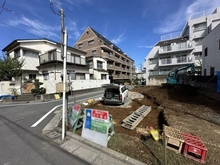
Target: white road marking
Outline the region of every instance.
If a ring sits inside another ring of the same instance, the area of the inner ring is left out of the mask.
[[[51,113],[57,108],[63,105],[58,105],[56,106],[47,113],[42,117],[35,123],[30,127],[35,127],[41,122]]]

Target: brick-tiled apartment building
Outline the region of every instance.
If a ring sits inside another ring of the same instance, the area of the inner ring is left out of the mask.
[[[107,62],[107,70],[109,74],[113,76],[113,82],[116,83],[120,83],[129,82],[134,78],[135,74],[134,60],[129,57],[118,47],[100,34],[90,27],[88,27],[83,33],[77,41],[74,46],[76,48],[87,52],[86,57],[87,62],[92,69],[93,65],[93,57],[100,57],[104,58]],[[97,69],[98,69],[102,70],[103,68],[102,61],[97,61]]]

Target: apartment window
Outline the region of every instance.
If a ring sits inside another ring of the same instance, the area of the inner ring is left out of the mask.
[[[55,60],[55,52],[53,51],[49,52],[48,53],[48,60],[51,61],[51,60]]]
[[[35,80],[36,78],[36,74],[29,74],[29,80]]]
[[[34,58],[38,58],[38,52],[32,51],[33,50],[23,49],[23,56],[34,57]]]
[[[210,76],[214,76],[215,72],[215,67],[210,67]]]
[[[19,56],[20,58],[20,49],[18,49],[14,51],[14,57],[18,58]]]
[[[44,71],[42,72],[43,74],[43,79],[45,80],[49,80],[49,75],[48,71]]]
[[[69,80],[76,80],[76,77],[75,70],[68,70],[67,73],[69,76],[68,75]]]
[[[97,69],[103,69],[103,63],[101,61],[97,61]]]
[[[205,56],[208,56],[208,48],[205,48],[205,52],[204,50],[205,53]]]
[[[93,61],[89,61],[89,68],[92,69],[93,67]]]
[[[205,21],[204,23],[196,24],[192,27],[194,27],[193,32],[202,31],[200,30],[205,30],[207,28],[207,24]]]
[[[94,49],[92,52],[92,55],[96,55],[97,53],[96,49],[95,51]]]
[[[167,57],[165,58],[161,58],[161,63],[164,64],[171,64],[171,57]]]
[[[101,78],[102,80],[106,80],[106,74],[101,74]]]
[[[195,42],[195,46],[201,45],[202,43],[202,38],[199,38],[194,40]]]
[[[219,40],[219,51],[220,49],[220,38]]]
[[[71,54],[70,57],[70,62],[74,63],[74,54]]]
[[[85,74],[83,73],[76,73],[76,80],[85,80]]]
[[[88,40],[88,45],[90,46],[94,44],[94,40],[90,40],[89,42]]]
[[[75,56],[75,62],[76,64],[80,64],[80,56],[76,55]]]
[[[78,47],[79,49],[83,48],[83,43],[79,44],[78,43]]]
[[[180,55],[182,56],[177,56],[177,63],[181,63],[186,62],[186,55]]]
[[[92,74],[90,74],[90,80],[93,80],[94,79],[94,75]]]

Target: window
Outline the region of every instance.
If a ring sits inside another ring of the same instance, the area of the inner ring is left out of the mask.
[[[76,55],[75,56],[75,62],[76,64],[80,64],[80,56]]]
[[[83,44],[81,43],[82,44],[78,44],[78,48],[80,49],[83,48]]]
[[[74,63],[74,54],[71,54],[70,57],[70,62]]]
[[[35,80],[36,78],[36,74],[29,74],[29,79],[31,80]]]
[[[55,60],[55,52],[53,50],[52,52],[48,52],[48,57],[49,61]]]
[[[167,57],[165,58],[161,58],[161,63],[164,64],[171,64],[171,57]]]
[[[215,67],[210,67],[210,76],[214,76],[215,72]]]
[[[49,80],[49,75],[48,71],[42,71],[44,80]]]
[[[205,48],[205,56],[208,56],[208,48]]]
[[[32,51],[33,50],[23,49],[23,56],[34,57],[34,58],[38,58],[38,52]]]
[[[68,75],[69,80],[76,80],[76,77],[75,70],[68,70],[67,73],[69,76]]]
[[[92,69],[93,67],[93,61],[89,61],[88,64],[89,62],[89,68]]]
[[[200,42],[202,42],[202,38],[197,38],[199,39],[195,39],[195,46],[203,44]]]
[[[20,49],[18,49],[14,51],[14,57],[18,58],[19,56],[20,58]]]
[[[220,38],[219,40],[219,51],[220,49]]]
[[[85,74],[83,73],[76,73],[76,80],[85,80]]]
[[[93,80],[94,79],[94,75],[92,74],[90,74],[90,80]]]
[[[177,56],[177,63],[181,63],[186,62],[186,55],[180,55],[182,56]]]
[[[106,74],[101,74],[101,78],[102,80],[106,80]]]
[[[92,55],[96,55],[97,53],[96,49],[95,51],[94,49],[92,52]]]
[[[97,61],[97,69],[103,69],[103,63],[101,61]]]
[[[196,24],[192,27],[194,27],[193,32],[202,31],[200,30],[205,30],[207,28],[207,24],[205,21],[204,23]]]
[[[90,40],[89,42],[88,40],[88,45],[90,46],[94,44],[94,40]]]

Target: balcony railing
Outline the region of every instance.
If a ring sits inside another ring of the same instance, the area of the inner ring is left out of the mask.
[[[180,43],[177,43],[173,45],[161,46],[160,50],[159,48],[159,53],[164,53],[178,51],[193,49],[193,44],[190,42],[184,42]]]
[[[53,52],[49,52],[45,54],[39,56],[39,60],[40,64],[48,63],[53,62],[63,62],[63,59],[60,52],[54,51]],[[75,55],[77,56],[67,54],[67,61],[65,62],[70,63],[83,65],[87,65],[86,64],[85,58],[83,58],[78,55]]]

